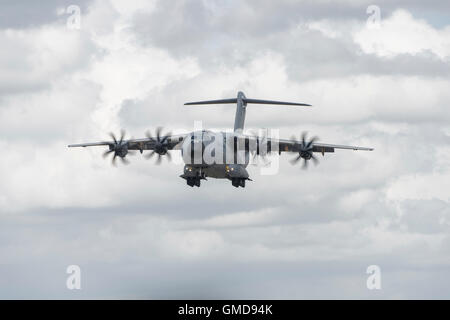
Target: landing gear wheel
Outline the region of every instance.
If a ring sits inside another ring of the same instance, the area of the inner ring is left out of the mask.
[[[240,187],[246,188],[245,187],[245,180],[247,179],[241,178],[233,178],[232,181],[232,185],[237,188]]]
[[[200,178],[196,177],[190,177],[186,179],[187,185],[191,186],[192,187],[196,186],[199,187],[200,187]]]

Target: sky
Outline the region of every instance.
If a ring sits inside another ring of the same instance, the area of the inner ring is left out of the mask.
[[[4,0],[0,4],[0,147],[4,151],[0,163],[0,299],[120,299],[445,299],[450,297],[450,211],[449,200],[450,180],[450,5],[448,1],[291,1],[192,1],[97,0],[36,2]],[[320,163],[305,170],[288,162],[296,155],[280,155],[278,173],[264,176],[258,166],[248,166],[251,179],[245,189],[232,187],[230,181],[210,179],[199,188],[191,188],[179,177],[184,165],[165,161],[159,167],[139,154],[129,158],[132,164],[115,168],[101,156],[104,148],[68,149],[67,144],[106,140],[109,133],[125,129],[128,137],[143,138],[145,132],[163,126],[165,132],[189,132],[199,120],[204,128],[225,129],[233,128],[235,106],[183,107],[183,102],[234,97],[241,90],[250,98],[292,101],[313,104],[312,108],[248,105],[246,129],[268,128],[279,129],[281,138],[299,137],[304,130],[319,137],[321,142],[374,147],[372,152],[340,150],[320,158]],[[66,285],[68,265],[81,267],[81,289],[69,290]],[[381,289],[367,289],[368,267],[375,265],[380,269]]]

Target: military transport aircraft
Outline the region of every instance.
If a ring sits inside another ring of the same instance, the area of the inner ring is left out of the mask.
[[[128,163],[126,156],[138,149],[142,154],[145,149],[152,151],[144,156],[149,159],[157,155],[156,164],[160,164],[163,156],[171,160],[170,150],[180,150],[185,163],[184,172],[180,177],[186,180],[187,185],[200,187],[200,182],[208,177],[230,180],[235,187],[245,187],[246,180],[251,180],[246,168],[252,158],[259,156],[265,157],[273,152],[290,152],[299,154],[291,161],[292,165],[303,159],[303,167],[306,168],[310,159],[316,164],[318,160],[313,153],[328,153],[338,149],[365,150],[370,152],[373,148],[317,143],[317,137],[308,140],[304,132],[300,140],[292,139],[282,139],[256,134],[247,135],[243,133],[246,110],[248,104],[262,104],[304,106],[312,106],[308,104],[254,99],[247,98],[242,91],[238,93],[236,98],[184,103],[188,105],[224,104],[236,103],[237,105],[233,132],[215,132],[208,130],[199,130],[179,135],[166,134],[162,135],[162,127],[157,128],[155,137],[148,131],[144,139],[124,139],[125,134],[123,130],[118,140],[114,134],[110,133],[112,141],[108,141],[68,145],[71,147],[108,146],[108,148],[102,156],[106,157],[111,153],[113,166],[115,165],[117,156],[124,164]]]

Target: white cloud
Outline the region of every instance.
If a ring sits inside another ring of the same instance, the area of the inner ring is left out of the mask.
[[[347,4],[339,15],[330,3],[310,4],[284,3],[275,9],[269,1],[254,11],[250,2],[234,21],[227,21],[229,12],[236,12],[233,2],[218,15],[214,4],[170,7],[178,21],[169,21],[158,3],[139,1],[125,5],[120,1],[95,1],[83,14],[81,31],[69,31],[61,21],[24,30],[1,29],[0,63],[4,72],[0,77],[0,148],[5,151],[0,159],[0,210],[2,219],[0,254],[9,267],[0,279],[0,296],[8,298],[11,287],[16,297],[65,297],[69,294],[32,281],[16,282],[24,274],[35,274],[32,266],[43,268],[42,278],[53,284],[55,272],[68,261],[85,266],[95,276],[85,297],[209,297],[284,297],[279,288],[289,288],[289,297],[372,297],[356,285],[369,264],[377,263],[395,273],[428,276],[433,289],[439,284],[437,271],[448,266],[448,197],[448,106],[450,99],[447,74],[414,68],[417,61],[434,63],[437,55],[440,67],[448,65],[448,27],[438,29],[401,9],[384,18],[380,31],[358,30],[360,17],[351,17],[357,5]],[[137,155],[130,166],[113,168],[101,156],[103,149],[66,149],[67,143],[105,139],[109,131],[117,132],[123,125],[135,138],[149,128],[164,124],[169,129],[191,129],[194,120],[202,119],[206,127],[231,127],[235,111],[233,107],[183,108],[183,101],[234,96],[241,89],[250,97],[313,103],[313,109],[250,106],[247,113],[247,127],[279,127],[283,138],[306,131],[319,135],[323,142],[374,146],[374,153],[339,151],[321,158],[320,165],[305,171],[288,163],[289,155],[281,155],[279,175],[261,176],[256,168],[249,168],[252,179],[245,190],[233,188],[228,180],[209,180],[198,189],[188,188],[179,176],[182,167],[166,163],[159,167]],[[397,276],[382,297],[417,297],[423,287],[411,285],[407,276]],[[143,35],[133,23],[157,12],[163,24]],[[316,13],[305,24],[295,10]],[[412,73],[390,68],[400,60]],[[265,10],[274,11],[270,20],[261,27]],[[131,281],[115,283],[117,276],[126,276]],[[290,19],[278,21],[287,7]],[[447,287],[434,296],[448,296]],[[177,283],[176,291],[168,282]]]
[[[381,19],[381,28],[364,28],[354,33],[355,40],[361,47],[365,53],[374,53],[381,56],[391,56],[404,53],[415,54],[428,51],[447,61],[450,54],[450,27],[447,26],[441,29],[436,29],[424,20],[414,18],[411,13],[403,9],[398,9],[390,17]]]
[[[387,189],[387,198],[394,200],[405,200],[409,199],[422,200],[439,199],[448,202],[450,196],[448,191],[450,186],[450,173],[448,172],[437,172],[430,174],[414,174],[403,176],[391,184]]]

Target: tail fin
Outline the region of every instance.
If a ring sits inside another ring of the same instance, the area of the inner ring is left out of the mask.
[[[235,118],[234,131],[242,131],[244,127],[246,109],[247,103],[260,104],[287,105],[296,106],[311,106],[310,104],[298,103],[286,102],[266,100],[252,99],[246,98],[243,92],[239,91],[237,97],[237,98],[213,100],[194,102],[189,102],[184,105],[195,105],[218,104],[223,104],[236,103],[237,105]]]

